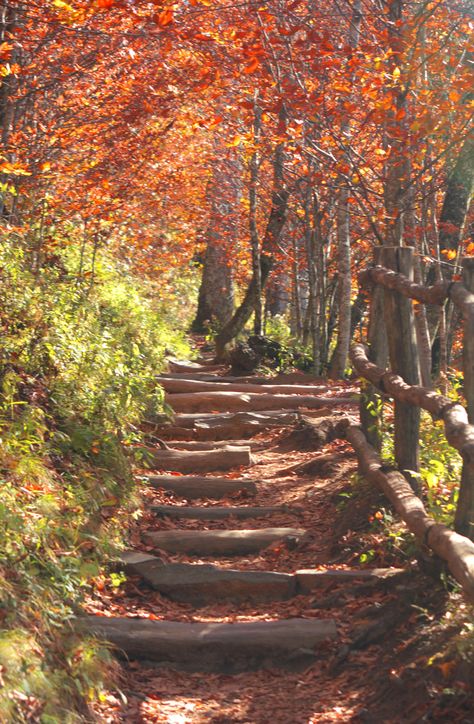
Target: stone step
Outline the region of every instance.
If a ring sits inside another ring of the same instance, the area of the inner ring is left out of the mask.
[[[120,566],[125,573],[140,575],[151,587],[172,600],[193,604],[197,606],[226,600],[237,603],[242,601],[263,602],[288,599],[296,594],[296,577],[290,574],[263,571],[242,571],[234,569],[227,569],[208,564],[183,564],[175,563],[167,564],[157,557],[139,552],[127,551],[121,555]]]
[[[150,475],[145,477],[147,481],[152,487],[166,490],[187,499],[205,498],[220,499],[224,498],[231,494],[237,493],[243,491],[251,496],[257,493],[257,482],[253,480],[248,479],[195,476]]]
[[[147,533],[145,537],[147,544],[169,553],[176,553],[191,554],[201,556],[235,556],[256,553],[275,543],[281,543],[293,548],[304,541],[307,534],[305,530],[294,528],[275,528],[255,530],[207,530],[203,531],[185,530],[172,530]]]
[[[321,650],[327,654],[327,644],[337,639],[336,621],[329,619],[309,619],[295,618],[283,620],[229,623],[189,623],[122,617],[85,616],[80,620],[83,630],[108,642],[116,647],[119,656],[152,662],[156,665],[188,671],[232,674],[262,668],[280,667],[296,670],[307,667],[321,655]]]
[[[246,506],[227,506],[223,507],[213,506],[205,507],[162,505],[153,505],[151,508],[152,512],[162,517],[169,517],[175,519],[214,520],[221,520],[231,517],[239,519],[243,519],[265,517],[269,515],[281,513],[292,515],[298,515],[300,511],[293,510],[289,507],[283,506],[254,507]]]

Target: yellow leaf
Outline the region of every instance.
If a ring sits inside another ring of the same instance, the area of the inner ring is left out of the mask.
[[[228,148],[229,147],[234,147],[238,146],[241,142],[242,141],[242,137],[238,135],[236,135],[232,141],[230,143],[226,144]]]
[[[451,260],[455,259],[457,254],[455,250],[449,249],[444,249],[440,252],[447,258],[445,259]]]
[[[58,8],[64,10],[71,13],[75,13],[75,11],[73,7],[72,7],[62,0],[53,0],[52,4]]]
[[[0,165],[0,172],[12,175],[22,176],[28,176],[32,175],[31,172],[24,168],[18,164],[14,164],[9,162],[5,162]]]

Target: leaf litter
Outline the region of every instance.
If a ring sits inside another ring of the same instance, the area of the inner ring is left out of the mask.
[[[288,618],[332,618],[337,621],[338,639],[304,672],[268,669],[232,675],[182,672],[143,665],[133,661],[123,664],[118,692],[109,692],[96,710],[100,721],[109,724],[143,722],[175,724],[228,723],[255,724],[315,724],[321,722],[399,722],[405,724],[426,720],[438,711],[443,712],[442,688],[425,684],[428,655],[419,657],[416,668],[410,668],[413,645],[430,646],[417,626],[417,616],[408,616],[381,640],[358,650],[351,647],[355,629],[373,618],[365,612],[396,604],[398,592],[386,587],[357,591],[347,582],[331,581],[310,595],[300,595],[288,600],[262,604],[218,602],[197,608],[190,604],[173,602],[148,587],[138,576],[130,576],[119,589],[94,590],[87,603],[87,610],[98,615],[135,617],[182,622],[231,622],[278,620]],[[259,479],[257,496],[235,494],[223,501],[205,499],[188,501],[161,491],[142,486],[143,512],[129,538],[134,548],[153,552],[167,562],[213,563],[225,568],[293,572],[300,569],[406,566],[406,561],[384,547],[383,537],[371,531],[349,531],[335,540],[341,495],[345,495],[356,467],[356,459],[348,454],[348,445],[337,440],[316,452],[277,451],[284,429],[275,430],[255,436],[263,447],[252,454],[257,464],[243,471],[224,473],[222,477]],[[144,543],[144,533],[160,530],[213,530],[262,528],[270,526],[301,527],[308,531],[308,540],[290,550],[284,545],[274,545],[257,554],[238,558],[200,558],[159,552]],[[214,521],[178,520],[159,517],[150,512],[151,504],[211,506],[218,505],[286,506],[293,511],[247,520],[232,518]],[[329,453],[335,457],[337,471],[329,478],[280,473],[292,465],[311,461]],[[360,550],[365,545],[375,551],[369,565],[360,564]],[[458,711],[450,709],[450,722],[465,721],[465,705]],[[407,699],[406,681],[413,683]]]

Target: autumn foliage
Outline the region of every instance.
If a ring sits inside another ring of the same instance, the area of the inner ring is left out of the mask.
[[[2,44],[2,164],[5,216],[12,226],[24,224],[44,201],[47,207],[47,224],[73,217],[102,229],[109,239],[152,275],[170,263],[182,263],[193,255],[211,206],[205,191],[214,167],[229,158],[240,160],[242,187],[248,182],[248,162],[256,144],[252,133],[253,95],[258,89],[261,115],[259,198],[259,226],[264,224],[268,213],[271,152],[279,140],[285,143],[285,181],[291,191],[290,214],[284,235],[286,259],[305,254],[296,248],[304,231],[304,196],[307,185],[318,197],[318,216],[329,266],[335,261],[330,248],[335,222],[335,197],[342,184],[348,186],[352,246],[356,259],[374,244],[381,243],[402,214],[404,218],[403,239],[428,255],[433,254],[435,215],[440,212],[446,180],[466,139],[472,107],[468,48],[470,14],[462,2],[402,6],[402,2],[356,3],[343,9],[330,2],[314,5],[305,1],[233,4],[203,0],[170,3],[114,0],[34,2],[5,5]],[[240,210],[238,279],[244,278],[248,234],[246,220],[246,194],[243,190]],[[283,136],[279,138],[278,113],[283,104],[288,117]],[[358,41],[350,44],[351,26],[358,23]],[[224,152],[214,156],[215,136]]]

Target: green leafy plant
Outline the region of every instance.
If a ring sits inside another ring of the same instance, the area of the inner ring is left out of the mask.
[[[78,251],[67,247],[47,264],[33,270],[23,240],[5,238],[0,244],[0,273],[2,286],[0,368],[0,569],[0,673],[3,683],[0,693],[0,721],[76,722],[85,720],[90,700],[98,696],[112,667],[109,653],[88,639],[74,624],[85,593],[115,550],[121,546],[128,515],[133,515],[134,485],[128,451],[141,440],[140,423],[144,416],[163,411],[163,392],[155,376],[163,367],[165,354],[189,354],[182,332],[175,330],[176,310],[171,300],[166,312],[157,288],[153,283],[136,279],[128,267],[101,250],[95,255],[93,284],[84,261],[78,277]],[[112,586],[119,586],[123,579],[116,574],[109,579]]]
[[[438,521],[452,526],[458,496],[462,467],[462,459],[458,452],[450,446],[445,437],[442,422],[435,422],[424,413],[422,421],[420,444],[420,456],[421,460],[420,471],[426,503],[430,514]]]

